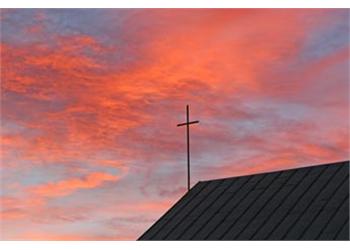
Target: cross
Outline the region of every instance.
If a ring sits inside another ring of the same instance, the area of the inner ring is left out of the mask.
[[[189,125],[199,123],[199,121],[189,121],[189,105],[186,105],[186,122],[184,123],[177,124],[177,127],[184,126],[186,125],[187,129],[187,165],[187,184],[188,192],[190,189],[190,144],[189,129]]]

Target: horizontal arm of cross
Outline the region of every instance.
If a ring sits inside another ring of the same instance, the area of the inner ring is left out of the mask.
[[[186,123],[188,122],[185,123],[177,124],[177,127],[187,125],[196,124],[194,123],[199,123],[199,121],[193,121],[191,122],[190,122]]]

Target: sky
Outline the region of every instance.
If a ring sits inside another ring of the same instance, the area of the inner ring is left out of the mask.
[[[344,9],[3,9],[1,13],[1,239],[12,240],[135,240],[186,192],[186,140],[185,127],[175,127],[185,120],[185,106],[190,104],[190,118],[201,122],[191,127],[191,161],[192,185],[201,180],[238,176],[345,160],[349,158],[349,11]]]

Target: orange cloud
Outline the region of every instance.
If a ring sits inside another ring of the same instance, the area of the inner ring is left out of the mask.
[[[114,235],[107,235],[103,236],[95,235],[73,234],[61,234],[45,232],[28,232],[23,234],[16,238],[12,238],[9,240],[27,240],[48,241],[107,241],[116,240],[127,241],[134,240],[134,237],[131,235],[120,236]]]
[[[57,183],[49,183],[32,187],[30,188],[30,192],[34,194],[46,197],[50,197],[65,196],[70,194],[78,190],[83,189],[89,189],[98,187],[105,183],[105,182],[116,181],[120,178],[114,175],[98,172],[94,172],[96,173],[91,173],[86,176],[82,178],[73,178],[56,182]]]

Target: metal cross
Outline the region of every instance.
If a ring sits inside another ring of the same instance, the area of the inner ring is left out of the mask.
[[[189,129],[189,125],[199,123],[199,121],[189,121],[189,105],[186,105],[186,122],[184,123],[177,124],[177,127],[184,126],[186,125],[187,129],[187,165],[187,173],[188,175],[187,182],[188,192],[190,189],[190,142]]]

